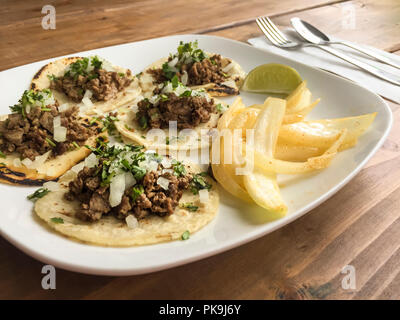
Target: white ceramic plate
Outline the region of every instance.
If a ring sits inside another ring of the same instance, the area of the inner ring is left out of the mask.
[[[25,252],[35,258],[58,267],[78,272],[106,275],[129,275],[147,273],[184,264],[216,254],[258,238],[277,229],[298,218],[330,197],[354,177],[383,143],[391,127],[392,117],[389,107],[379,96],[358,85],[333,75],[264,51],[239,42],[217,37],[200,35],[178,35],[126,44],[74,54],[86,56],[96,54],[137,73],[152,62],[175,51],[180,40],[187,41],[199,40],[199,46],[206,51],[219,53],[232,58],[239,62],[247,72],[258,65],[271,62],[287,64],[298,70],[302,77],[308,81],[308,85],[314,97],[320,97],[322,101],[309,118],[329,118],[350,116],[373,112],[379,112],[370,130],[362,136],[356,147],[340,153],[329,168],[321,172],[290,181],[287,177],[280,177],[281,181],[286,180],[281,194],[290,208],[287,216],[279,220],[271,222],[265,221],[263,210],[258,207],[245,204],[222,192],[219,214],[213,222],[185,241],[178,241],[148,246],[125,248],[109,248],[82,244],[68,239],[50,231],[38,222],[32,211],[32,203],[25,198],[37,188],[0,185],[1,203],[0,227],[1,233],[6,239]],[[0,72],[0,85],[2,93],[0,113],[8,113],[8,106],[15,104],[36,71],[50,59]],[[265,99],[265,95],[241,93],[246,105],[260,103]]]

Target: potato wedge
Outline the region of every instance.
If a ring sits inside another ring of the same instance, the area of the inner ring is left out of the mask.
[[[276,173],[267,173],[255,167],[253,172],[249,173],[243,177],[244,183],[247,191],[254,201],[260,206],[266,209],[271,218],[279,218],[285,215],[287,211],[287,207],[282,198],[280,192],[276,179]],[[273,157],[274,152],[281,124],[285,113],[286,101],[282,99],[272,98],[268,98],[265,103],[265,107],[258,116],[254,127],[255,131],[254,136],[254,145],[251,146],[254,150],[271,158]]]

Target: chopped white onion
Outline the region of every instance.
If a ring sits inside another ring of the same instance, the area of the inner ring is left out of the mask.
[[[16,167],[21,167],[22,165],[21,160],[19,158],[15,158],[13,161],[13,165]]]
[[[125,219],[126,222],[128,227],[132,229],[137,228],[139,225],[137,218],[132,215],[128,215]]]
[[[170,181],[162,176],[157,179],[157,184],[162,188],[165,190],[168,190],[169,185]]]
[[[169,173],[169,174],[173,174],[174,170],[173,172],[173,169],[163,169],[162,172],[162,174]]]
[[[106,70],[108,72],[112,72],[116,71],[113,65],[108,61],[102,58],[98,58],[102,61],[102,69]]]
[[[145,160],[140,162],[139,165],[141,167],[145,169],[150,172],[151,171],[157,171],[158,167],[158,162],[154,160],[147,158]]]
[[[59,142],[63,142],[66,141],[67,132],[67,128],[62,126],[57,126],[59,127],[54,127],[54,132],[53,136],[55,141]]]
[[[82,99],[82,102],[85,106],[89,108],[89,107],[93,106],[93,102],[89,99],[91,98],[85,97]]]
[[[185,91],[190,90],[190,89],[184,86],[179,85],[174,91],[175,95],[179,96],[185,92]]]
[[[31,168],[35,169],[39,169],[45,162],[49,156],[51,152],[51,150],[40,156],[36,156],[34,161],[33,162],[31,166]]]
[[[173,58],[171,61],[168,62],[168,66],[172,68],[173,67],[175,67],[178,61],[178,57]]]
[[[94,153],[91,153],[84,161],[84,166],[89,167],[87,168],[92,168],[97,166],[99,162],[99,160]]]
[[[63,112],[67,111],[70,107],[71,106],[67,103],[63,103],[65,104],[62,104],[59,106],[58,107],[59,112]]]
[[[125,191],[125,174],[123,173],[117,175],[111,179],[109,200],[111,207],[115,207],[119,205],[121,203],[122,197]]]
[[[26,158],[21,161],[24,166],[28,168],[33,164],[33,161],[28,158]]]
[[[85,92],[84,96],[82,97],[85,98],[89,98],[89,99],[93,96],[93,92],[91,90],[87,89]]]
[[[31,109],[31,105],[29,103],[27,106],[26,104],[25,111],[28,115],[29,114]]]
[[[60,184],[54,181],[49,181],[45,183],[44,182],[43,187],[49,190],[50,191],[57,191],[61,190],[61,188]]]
[[[136,184],[136,180],[131,172],[126,172],[125,175],[125,189],[127,189],[131,187]]]
[[[81,162],[79,163],[71,168],[71,169],[73,172],[78,173],[84,168],[85,164],[84,162]]]
[[[169,83],[163,88],[162,92],[165,93],[170,93],[174,91],[173,88],[172,84],[171,82],[167,82]]]
[[[207,189],[201,189],[203,190],[199,190],[199,193],[200,203],[203,203],[204,204],[208,202],[209,198],[209,193]]]
[[[188,75],[186,71],[183,71],[183,76],[182,74],[181,80],[182,84],[186,86],[188,82]]]
[[[171,160],[169,158],[165,157],[164,156],[161,162],[161,166],[162,164],[163,168],[168,169],[166,168],[171,168],[172,164]]]
[[[226,66],[223,68],[222,69],[223,72],[226,73],[230,71],[234,66],[234,63],[232,62],[230,63]]]
[[[56,116],[55,118],[54,116],[53,122],[53,126],[54,128],[62,126],[61,125],[61,118],[60,116]]]

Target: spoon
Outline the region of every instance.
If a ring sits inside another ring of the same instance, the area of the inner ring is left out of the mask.
[[[354,44],[344,41],[332,41],[328,36],[318,29],[307,22],[296,17],[291,19],[291,24],[296,30],[303,38],[307,38],[306,40],[320,45],[339,44],[346,46],[358,51],[371,57],[379,61],[389,65],[396,68],[400,68],[400,64],[396,64],[395,62],[388,58],[384,56],[367,49],[365,49]]]

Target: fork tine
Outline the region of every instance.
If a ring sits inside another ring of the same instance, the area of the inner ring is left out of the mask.
[[[279,45],[278,41],[273,37],[269,34],[269,32],[264,26],[258,17],[257,19],[256,17],[256,22],[257,24],[260,29],[269,40],[275,45]]]
[[[263,20],[265,24],[267,24],[270,29],[283,44],[289,42],[289,41],[287,38],[276,26],[268,17],[263,17]]]
[[[279,46],[282,44],[282,40],[281,42],[277,36],[273,33],[263,21],[261,18],[257,18],[256,21],[256,22],[261,30],[264,34],[274,45]]]

